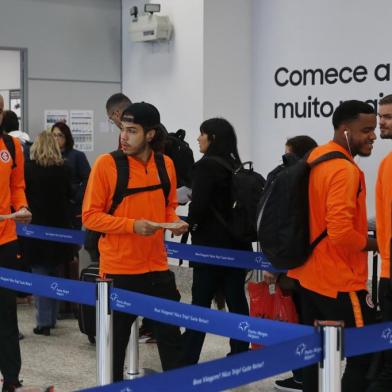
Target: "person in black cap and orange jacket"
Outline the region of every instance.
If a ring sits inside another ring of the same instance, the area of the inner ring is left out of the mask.
[[[121,149],[127,157],[131,173],[127,189],[134,188],[156,187],[154,190],[144,191],[125,197],[111,215],[108,213],[116,186],[116,168],[114,160],[110,154],[101,155],[94,164],[88,183],[83,204],[82,217],[84,225],[89,229],[105,233],[99,240],[100,260],[100,275],[113,279],[114,287],[179,301],[179,294],[176,288],[174,275],[168,268],[163,229],[156,223],[177,222],[171,230],[176,235],[180,235],[188,230],[188,224],[180,220],[175,212],[177,206],[175,169],[172,161],[166,156],[162,157],[170,183],[170,190],[166,198],[163,189],[163,180],[160,176],[156,162],[158,160],[156,151],[160,151],[163,138],[159,132],[160,114],[153,105],[144,102],[131,104],[122,114]],[[177,326],[154,322],[154,335],[157,339],[159,353],[163,370],[177,368],[180,349],[180,330]],[[113,375],[114,381],[122,380],[126,346],[129,339],[131,326],[136,316],[124,313],[114,312],[113,333]]]

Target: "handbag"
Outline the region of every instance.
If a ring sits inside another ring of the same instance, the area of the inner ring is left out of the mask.
[[[250,316],[285,322],[297,323],[299,322],[298,315],[294,302],[290,293],[283,292],[279,284],[269,285],[265,282],[248,282],[248,290],[250,298]],[[252,343],[252,348],[259,348],[263,346]]]

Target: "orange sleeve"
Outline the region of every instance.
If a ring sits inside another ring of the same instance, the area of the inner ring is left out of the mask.
[[[82,220],[85,227],[92,230],[104,233],[119,234],[126,234],[133,233],[133,229],[134,219],[123,217],[117,217],[107,213],[110,207],[115,189],[116,181],[116,174],[115,163],[111,156],[108,154],[102,156],[97,159],[91,171],[83,201],[82,212]],[[114,170],[109,170],[114,168]]]
[[[390,245],[392,230],[392,198],[391,183],[386,166],[387,166],[388,158],[392,163],[392,154],[382,161],[378,173],[376,185],[376,226],[377,240],[382,260],[385,262],[389,263],[390,257]],[[389,266],[385,266],[388,271],[384,271],[389,274]],[[386,179],[388,183],[384,183]],[[389,195],[388,194],[388,190],[390,190]]]
[[[16,167],[12,170],[10,179],[11,201],[11,205],[14,209],[16,211],[23,207],[27,207],[28,205],[25,194],[24,166],[24,161],[23,150],[19,140],[15,138],[13,138],[15,145],[15,153]]]
[[[174,222],[180,220],[175,211],[178,205],[177,198],[177,182],[175,168],[172,160],[165,157],[165,163],[169,178],[170,182],[170,191],[168,199],[168,203],[166,207],[166,222]]]
[[[356,209],[360,179],[359,171],[352,164],[347,162],[343,167],[343,164],[338,171],[334,171],[328,190],[326,208],[326,217],[328,236],[333,245],[340,246],[351,249],[355,251],[362,250],[366,247],[367,241],[367,237],[354,229],[354,221],[356,214]],[[363,186],[361,186],[363,192]]]

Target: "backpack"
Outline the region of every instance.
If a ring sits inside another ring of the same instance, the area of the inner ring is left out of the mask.
[[[177,178],[177,188],[184,186],[191,188],[191,177],[194,160],[192,149],[190,148],[188,143],[184,140],[186,134],[185,130],[180,129],[174,133],[167,133],[166,138],[164,150],[165,154],[171,158],[174,164],[176,172]]]
[[[212,211],[217,218],[226,228],[233,238],[241,242],[255,242],[257,239],[256,220],[258,203],[264,188],[265,180],[263,176],[253,170],[253,163],[250,161],[242,163],[237,168],[233,168],[225,159],[215,156],[208,156],[208,159],[215,161],[225,168],[231,173],[230,193],[230,202],[231,208],[228,219],[224,218],[219,211],[212,207]]]
[[[0,137],[3,139],[5,145],[11,156],[12,160],[12,168],[13,170],[16,166],[16,158],[15,147],[15,143],[12,137],[8,135],[9,134],[3,132]]]
[[[117,150],[110,153],[116,164],[117,178],[115,190],[112,201],[112,204],[107,214],[113,215],[116,209],[125,197],[138,193],[162,189],[165,196],[165,201],[168,205],[168,198],[170,191],[170,180],[166,168],[163,155],[160,153],[155,153],[154,157],[161,183],[159,184],[146,187],[132,188],[127,188],[130,175],[130,169],[127,155],[119,150]],[[96,259],[99,254],[98,247],[99,238],[104,234],[87,229],[86,233],[84,246],[86,250],[92,258]]]
[[[304,264],[313,250],[327,235],[326,228],[311,244],[309,240],[310,235],[309,222],[309,200],[308,191],[310,170],[319,164],[334,159],[345,159],[351,162],[347,156],[341,152],[335,151],[325,154],[310,163],[306,162],[309,155],[302,159],[287,161],[282,165],[274,170],[267,183],[258,206],[257,223],[258,240],[262,251],[274,267],[278,269],[290,269],[298,267]]]
[[[118,149],[110,153],[116,164],[117,176],[116,188],[113,197],[112,204],[107,214],[113,215],[116,209],[125,197],[138,193],[162,189],[165,196],[166,205],[168,202],[168,198],[170,191],[170,182],[164,160],[163,154],[159,153],[154,153],[154,157],[161,183],[159,184],[146,187],[132,188],[127,188],[130,175],[128,156]]]

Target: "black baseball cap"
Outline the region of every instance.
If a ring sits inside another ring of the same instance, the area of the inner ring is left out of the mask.
[[[149,129],[154,128],[160,125],[160,114],[157,108],[151,104],[144,102],[140,102],[138,103],[134,103],[128,106],[123,112],[121,119],[123,121],[128,121],[140,125],[144,128]]]

